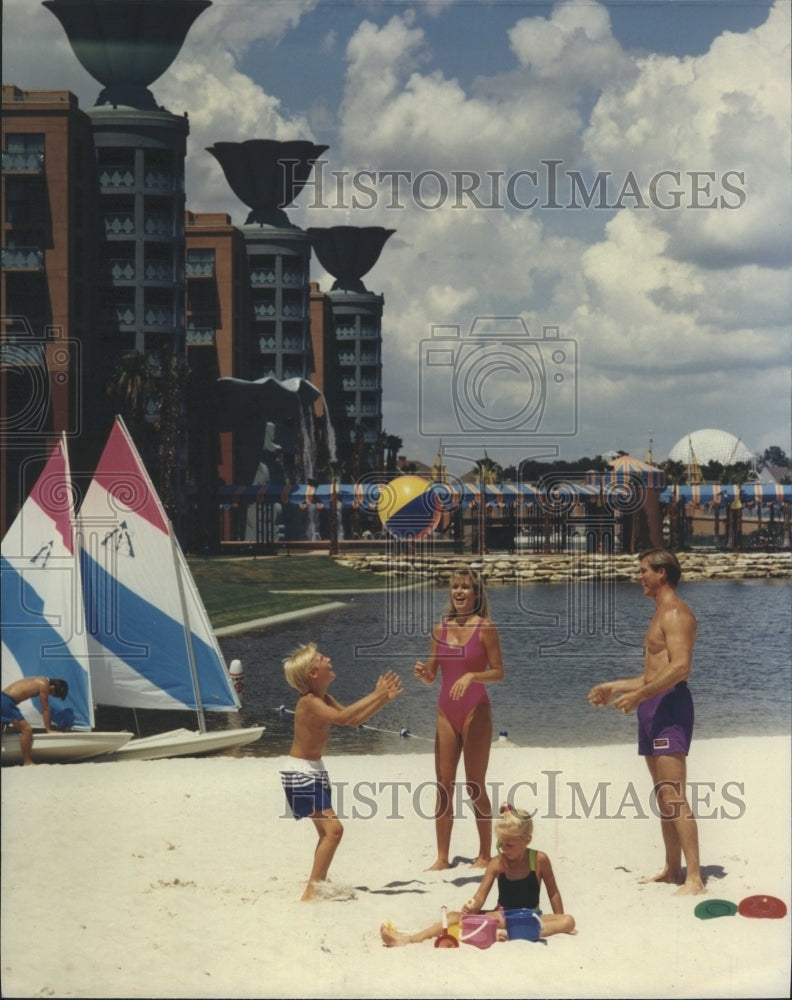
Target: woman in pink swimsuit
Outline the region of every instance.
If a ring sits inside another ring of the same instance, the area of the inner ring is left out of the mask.
[[[454,804],[454,784],[460,756],[464,758],[466,788],[474,810],[479,838],[479,848],[473,867],[486,867],[491,857],[492,824],[491,805],[486,786],[486,775],[492,738],[492,719],[490,702],[485,684],[502,682],[504,671],[498,631],[489,618],[488,604],[483,582],[476,571],[468,567],[463,567],[454,572],[450,580],[450,602],[443,620],[433,629],[428,663],[417,661],[414,675],[427,684],[433,684],[439,669],[441,676],[435,745],[435,760],[437,784],[436,829],[438,857],[429,870],[451,868],[450,849]]]

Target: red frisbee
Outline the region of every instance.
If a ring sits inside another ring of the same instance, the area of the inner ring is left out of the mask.
[[[741,916],[759,918],[783,918],[787,912],[786,904],[781,900],[775,897],[766,895],[755,895],[743,899],[739,905],[738,910]]]

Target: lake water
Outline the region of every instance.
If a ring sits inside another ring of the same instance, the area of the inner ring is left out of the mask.
[[[505,667],[504,683],[488,687],[493,706],[493,734],[505,731],[513,743],[526,746],[575,746],[635,742],[635,714],[625,718],[613,710],[589,707],[586,694],[596,682],[641,673],[643,636],[654,606],[635,583],[588,583],[488,587],[491,616],[499,628]],[[439,682],[429,688],[412,676],[415,659],[427,659],[430,627],[443,613],[448,587],[339,596],[344,608],[220,641],[227,660],[241,659],[244,670],[242,725],[266,725],[262,739],[237,754],[273,756],[288,753],[297,694],[284,680],[282,661],[298,644],[314,640],[332,659],[337,678],[329,690],[346,705],[371,691],[380,673],[390,667],[402,675],[405,691],[360,729],[332,728],[327,754],[432,752]],[[787,582],[751,581],[694,582],[680,585],[679,595],[692,606],[699,624],[690,684],[696,712],[694,739],[789,732],[792,707],[792,590]]]

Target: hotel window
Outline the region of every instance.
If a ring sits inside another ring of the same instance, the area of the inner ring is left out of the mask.
[[[45,145],[45,135],[40,133],[7,133],[5,147],[3,151],[3,169],[7,171],[38,171],[43,168]]]
[[[215,259],[215,252],[214,248],[189,248],[186,254],[186,277],[210,277],[214,275]]]

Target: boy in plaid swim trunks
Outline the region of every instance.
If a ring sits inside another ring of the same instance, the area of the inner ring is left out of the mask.
[[[326,691],[336,676],[330,659],[319,651],[313,642],[296,649],[283,663],[286,681],[301,694],[295,711],[293,741],[285,767],[280,772],[285,793],[295,819],[310,817],[314,823],[319,838],[309,882],[301,899],[310,900],[317,895],[316,885],[326,880],[330,865],[343,834],[343,827],[332,807],[330,780],[321,758],[328,739],[331,725],[360,726],[403,690],[400,678],[391,670],[380,676],[373,691],[348,707],[343,706]]]

